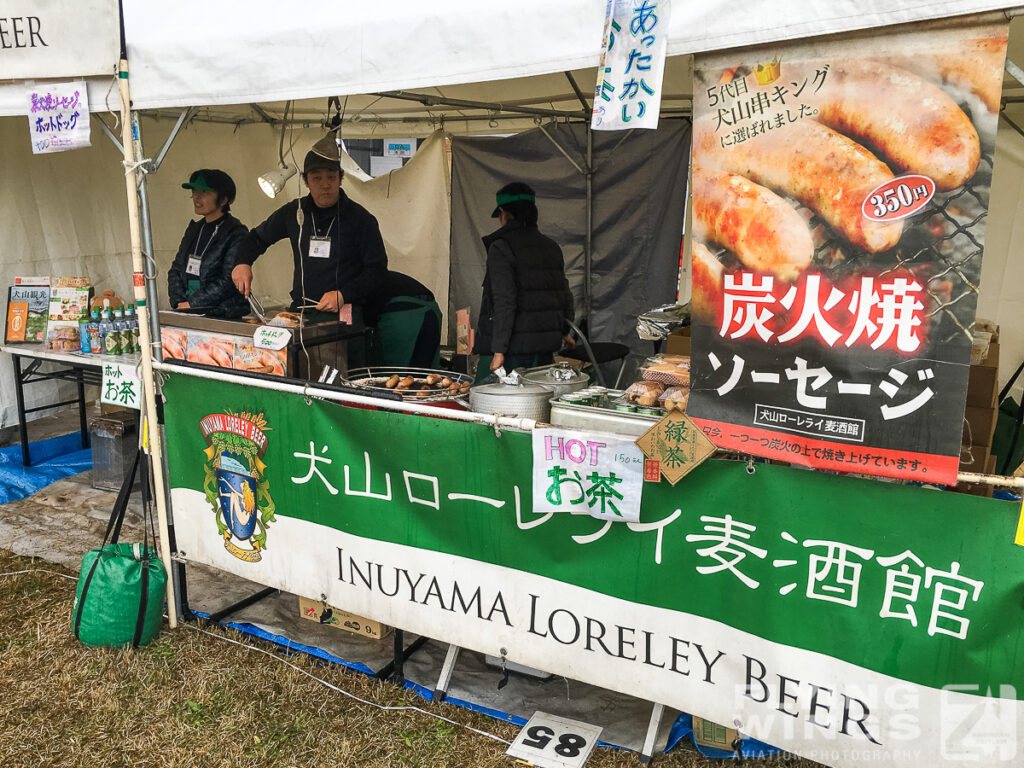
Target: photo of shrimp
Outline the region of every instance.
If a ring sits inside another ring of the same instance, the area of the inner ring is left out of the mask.
[[[234,355],[234,341],[224,336],[196,331],[189,330],[187,336],[186,361],[218,367],[232,368]]]
[[[173,359],[184,360],[186,356],[187,338],[187,330],[165,326],[160,328],[161,334],[161,341],[163,353],[163,359]]]

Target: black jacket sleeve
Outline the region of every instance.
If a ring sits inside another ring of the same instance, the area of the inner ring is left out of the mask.
[[[493,299],[493,325],[491,349],[494,354],[507,354],[515,322],[517,306],[517,289],[513,254],[508,244],[500,239],[491,244],[488,250],[486,269]]]
[[[214,271],[196,293],[190,298],[190,305],[198,307],[219,307],[229,300],[237,291],[231,278],[231,272],[237,263],[237,254],[240,243],[247,234],[247,228],[239,222],[235,222],[234,226],[224,234],[225,240],[217,245],[218,250],[222,253],[219,264],[214,267]]]
[[[176,255],[168,272],[168,298],[171,310],[176,308],[179,303],[186,301],[187,281],[185,270],[187,268],[188,246],[193,238],[192,231],[192,223],[190,222],[185,231]]]
[[[387,277],[388,261],[386,251],[376,218],[367,213],[361,223],[358,241],[358,256],[362,263],[362,269],[347,285],[343,297],[345,302],[361,305],[366,304],[372,294]]]
[[[299,203],[295,200],[274,211],[268,218],[241,238],[236,253],[236,264],[244,264],[251,265],[273,244],[290,236],[289,222],[295,223],[296,210]]]

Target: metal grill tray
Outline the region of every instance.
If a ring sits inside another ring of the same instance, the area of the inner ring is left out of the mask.
[[[461,385],[473,383],[473,377],[467,374],[449,371],[424,368],[398,367],[365,367],[351,370],[346,379],[347,385],[376,394],[400,395],[403,401],[423,403],[450,402],[464,398],[468,393],[451,394],[447,389],[415,390],[398,390],[386,387],[385,382],[396,374],[402,377],[412,376],[415,380],[422,381],[428,376],[434,374],[450,378],[453,382]]]
[[[601,407],[566,403],[552,398],[550,421],[552,425],[569,427],[586,430],[617,433],[637,437],[641,436],[652,426],[660,420],[660,416],[617,411]],[[607,394],[610,400],[622,397],[623,391],[609,390]]]

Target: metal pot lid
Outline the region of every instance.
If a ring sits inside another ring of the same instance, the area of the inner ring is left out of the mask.
[[[588,375],[576,370],[567,363],[561,363],[540,370],[536,370],[524,373],[522,378],[530,382],[545,385],[570,385],[590,380]]]
[[[507,396],[528,395],[550,395],[552,391],[549,387],[534,383],[522,383],[517,385],[498,382],[474,387],[471,390],[471,394]]]

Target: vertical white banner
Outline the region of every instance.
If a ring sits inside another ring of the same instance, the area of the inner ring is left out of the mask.
[[[533,459],[533,512],[537,514],[559,512],[587,514],[600,519],[638,523],[643,487],[644,455],[632,440],[605,433],[591,433],[553,428],[533,429],[532,437]]]
[[[85,81],[31,85],[26,90],[27,106],[32,150],[34,154],[50,153],[71,150],[90,146],[88,96]]]
[[[596,130],[620,130],[636,128],[657,128],[660,111],[665,60],[669,30],[670,0],[607,0],[606,20],[592,116],[592,128]]]

